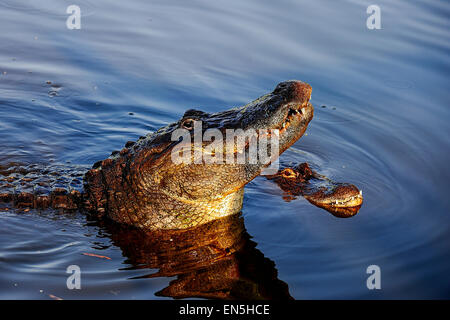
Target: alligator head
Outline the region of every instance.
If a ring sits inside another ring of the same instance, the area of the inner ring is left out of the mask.
[[[259,98],[244,106],[230,109],[226,111],[211,113],[195,110],[188,110],[180,120],[164,127],[153,133],[141,138],[136,142],[127,143],[124,149],[115,152],[107,159],[96,164],[85,176],[85,189],[87,193],[87,209],[103,214],[116,221],[148,229],[181,229],[196,226],[218,218],[239,212],[242,208],[243,192],[244,186],[261,173],[263,169],[302,136],[313,116],[313,107],[309,102],[312,88],[306,83],[299,81],[287,81],[278,84],[274,91]],[[269,162],[254,158],[254,150],[249,142],[253,139],[272,139],[276,136],[279,146],[266,148]],[[243,130],[247,143],[240,143],[233,138],[231,146],[224,142],[229,136],[230,130]],[[223,136],[223,145],[217,144],[211,149],[212,137],[216,138],[220,132]],[[204,155],[208,155],[211,159],[222,153],[222,161],[205,161]],[[189,155],[182,161],[174,161],[174,155]],[[235,160],[226,162],[225,158]]]
[[[345,218],[353,216],[357,214],[363,202],[362,191],[358,189],[355,185],[347,183],[335,182],[328,178],[311,170],[307,163],[302,163],[296,166],[284,168],[280,169],[275,175],[268,175],[265,177],[273,181],[285,192],[283,197],[287,202],[300,195],[316,206],[325,209],[333,215],[337,217]]]

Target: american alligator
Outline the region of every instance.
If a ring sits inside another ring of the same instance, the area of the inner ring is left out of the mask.
[[[170,124],[133,142],[128,142],[122,150],[113,152],[107,159],[97,162],[83,175],[80,168],[61,174],[52,167],[29,166],[25,168],[0,168],[0,172],[4,177],[0,183],[0,202],[12,202],[15,206],[25,208],[51,208],[73,210],[85,210],[99,217],[106,217],[118,222],[148,230],[169,229],[183,229],[197,226],[219,218],[240,212],[243,200],[244,186],[261,173],[268,163],[262,161],[238,163],[175,163],[171,156],[172,151],[186,141],[179,139],[173,142],[172,135],[176,129],[184,128],[194,137],[194,126],[201,121],[203,134],[210,129],[217,129],[225,135],[227,129],[264,129],[279,129],[279,150],[267,150],[272,160],[287,149],[302,136],[313,117],[314,108],[310,102],[311,88],[309,84],[295,80],[279,83],[273,91],[246,105],[220,112],[210,113],[189,109],[179,121]],[[339,211],[351,207],[350,212],[356,213],[363,200],[359,191],[355,186],[338,187],[334,184],[319,187],[314,191],[304,187],[307,180],[304,175],[296,174],[297,181],[281,170],[273,179],[283,188],[302,184],[301,192],[309,201],[318,206]],[[234,155],[245,153],[248,160],[249,146],[236,143],[233,150],[223,150]],[[200,148],[205,151],[209,143],[201,142]],[[191,142],[193,150],[198,146]]]

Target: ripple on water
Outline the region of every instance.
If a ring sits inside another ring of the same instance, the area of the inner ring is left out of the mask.
[[[379,152],[374,152],[374,148],[366,148],[356,140],[349,139],[342,133],[349,130],[338,129],[340,125],[332,121],[323,125],[317,126],[293,146],[280,156],[280,163],[285,166],[293,165],[303,162],[308,162],[313,169],[337,182],[347,182],[355,185],[363,191],[364,201],[363,205],[357,216],[347,219],[340,219],[333,217],[323,210],[312,206],[304,199],[300,197],[290,202],[285,202],[281,199],[282,193],[275,185],[261,177],[249,185],[247,192],[249,199],[247,213],[248,218],[260,225],[270,224],[274,231],[285,225],[296,226],[272,236],[269,244],[264,238],[256,237],[259,242],[271,247],[300,248],[319,247],[324,245],[325,238],[331,241],[338,241],[342,246],[351,245],[361,233],[354,226],[364,220],[365,228],[375,230],[368,241],[376,241],[377,237],[383,237],[390,232],[390,228],[386,228],[386,223],[393,224],[401,223],[405,210],[411,209],[414,199],[407,191],[390,166]],[[324,226],[328,227],[328,236],[323,238],[319,237],[313,232],[323,233],[320,229]]]
[[[28,1],[20,0],[0,0],[0,7],[7,9],[19,10],[24,13],[34,14],[38,14],[42,16],[55,17],[63,17],[67,18],[66,8],[70,5],[65,2],[59,3],[52,0],[50,4],[48,1],[42,1],[38,3],[33,3]],[[87,0],[79,0],[76,5],[83,9],[82,13],[85,17],[93,15],[95,13],[96,7],[93,1]]]

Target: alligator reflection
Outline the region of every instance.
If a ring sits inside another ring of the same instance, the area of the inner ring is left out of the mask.
[[[132,264],[134,268],[144,268],[159,269],[156,273],[146,275],[138,278],[170,277],[177,276],[167,287],[156,293],[157,296],[179,298],[196,297],[216,299],[292,299],[289,293],[287,284],[277,278],[277,272],[274,262],[264,256],[262,252],[256,249],[256,243],[250,239],[250,235],[246,231],[241,213],[212,221],[203,225],[185,230],[145,231],[107,222],[100,222],[101,226],[109,232],[114,245],[120,247],[124,255],[128,258],[127,263]]]

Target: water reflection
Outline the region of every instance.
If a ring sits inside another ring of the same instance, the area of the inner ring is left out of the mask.
[[[118,246],[127,259],[125,262],[132,265],[131,269],[157,269],[157,271],[137,278],[172,277],[177,276],[165,288],[155,293],[158,296],[181,298],[197,297],[215,299],[292,299],[286,283],[278,279],[274,262],[264,256],[262,252],[256,248],[257,244],[250,240],[251,236],[247,233],[242,215],[238,214],[219,219],[203,225],[185,230],[145,231],[128,227],[107,221],[98,222],[102,228],[109,233],[114,245]]]

